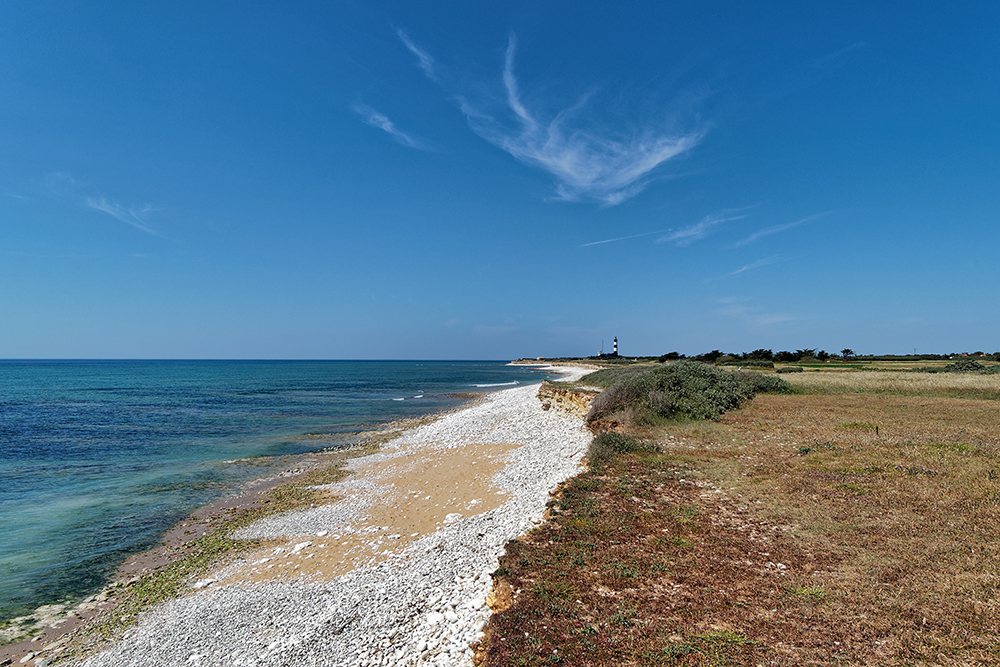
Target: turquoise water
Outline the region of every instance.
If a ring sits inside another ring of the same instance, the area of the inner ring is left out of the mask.
[[[0,560],[0,620],[28,612],[40,605],[82,597],[99,588],[127,555],[151,547],[171,524],[205,503],[234,492],[249,481],[269,474],[284,463],[280,457],[348,444],[356,431],[395,419],[420,416],[463,403],[461,394],[541,381],[544,373],[499,362],[312,361],[0,361]]]

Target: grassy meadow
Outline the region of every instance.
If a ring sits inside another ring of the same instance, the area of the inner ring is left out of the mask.
[[[714,418],[626,419],[612,425],[617,434],[592,462],[590,469],[565,483],[550,503],[550,520],[509,547],[495,576],[497,609],[478,657],[481,665],[988,665],[1000,664],[1000,374],[924,373],[892,369],[848,368],[831,364],[778,376],[792,385],[791,393],[761,393]]]

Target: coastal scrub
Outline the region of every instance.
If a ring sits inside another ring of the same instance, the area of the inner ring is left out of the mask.
[[[753,373],[735,372],[692,361],[683,361],[671,365],[638,366],[602,370],[585,377],[584,382],[607,388],[595,398],[586,419],[589,424],[608,422],[632,426],[649,426],[675,419],[716,419],[724,412],[735,409],[759,393],[791,393],[791,385],[777,377]]]

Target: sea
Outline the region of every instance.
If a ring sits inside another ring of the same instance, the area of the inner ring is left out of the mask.
[[[538,382],[551,375],[537,368],[494,361],[44,361],[0,360],[0,621],[30,613],[41,605],[77,601],[101,588],[127,556],[153,547],[169,527],[201,506],[240,491],[253,481],[280,471],[294,455],[351,445],[361,432],[393,420],[418,417],[459,406],[478,393]]]

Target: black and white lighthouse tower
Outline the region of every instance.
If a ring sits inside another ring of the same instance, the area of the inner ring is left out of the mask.
[[[614,356],[618,356],[618,344],[617,337],[615,337],[613,343],[613,352]]]

